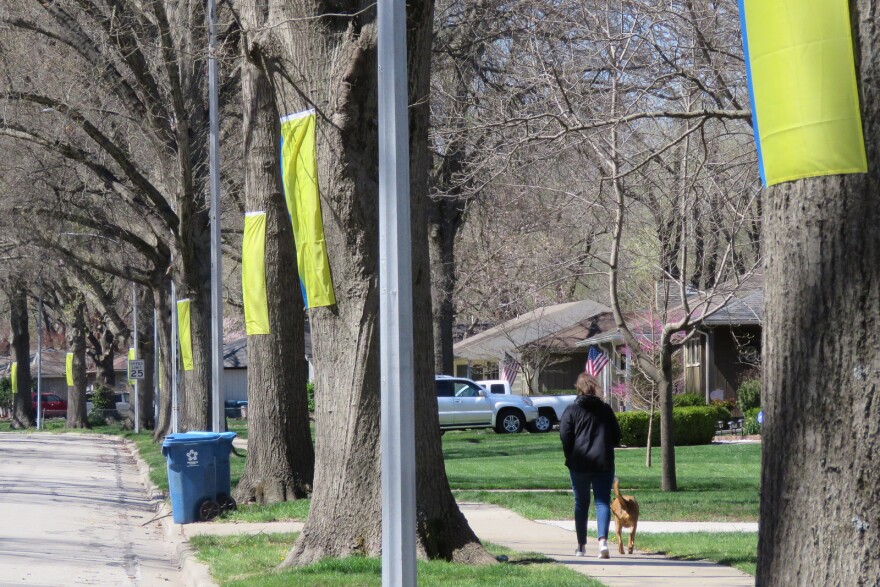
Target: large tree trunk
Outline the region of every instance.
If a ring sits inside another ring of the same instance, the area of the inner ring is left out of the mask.
[[[74,385],[69,388],[66,428],[89,428],[86,407],[86,365],[85,358],[86,354],[85,313],[85,303],[81,296],[75,296],[72,307],[72,319],[67,332],[68,352],[73,353],[72,372]]]
[[[307,98],[314,101],[319,115],[319,177],[325,209],[325,232],[338,303],[336,307],[311,309],[312,340],[316,374],[316,471],[310,514],[303,531],[283,564],[306,564],[328,556],[379,555],[381,544],[381,500],[379,447],[378,251],[376,27],[374,11],[352,18],[326,17],[321,27],[314,26],[314,4],[300,1],[274,4],[269,25],[286,23],[274,29],[283,48],[283,62],[295,65],[285,72],[298,88],[307,88]],[[425,136],[432,1],[409,4],[409,70],[411,78],[411,130],[413,138],[413,212],[421,232],[414,241],[417,285],[414,307],[424,311],[414,350],[418,372],[416,382],[419,551],[424,556],[483,562],[493,560],[481,548],[452,500],[443,469],[433,392],[430,303],[426,286],[429,276],[424,228],[425,169]],[[284,112],[301,110],[304,103],[292,99]],[[321,5],[321,11],[339,12],[331,6]]]
[[[102,325],[97,333],[88,333],[88,339],[93,349],[88,352],[96,366],[96,383],[110,389],[115,388],[115,372],[114,368],[115,352],[115,336],[111,328],[106,325]]]
[[[153,326],[154,321],[152,307],[148,302],[152,301],[146,288],[140,288],[138,306],[145,310],[139,313],[138,358],[144,360],[144,378],[138,381],[138,407],[139,424],[141,429],[152,430],[155,426],[154,401],[154,384],[155,380],[153,369],[155,351],[154,347]]]
[[[14,280],[8,289],[7,294],[10,306],[10,321],[12,333],[12,341],[13,359],[17,364],[17,392],[13,398],[12,423],[13,428],[26,428],[34,426],[35,416],[31,387],[32,383],[30,362],[29,316],[28,312],[26,291],[20,282]]]
[[[880,585],[880,531],[880,390],[880,206],[876,205],[880,187],[880,98],[876,81],[880,70],[880,31],[875,25],[879,16],[874,2],[853,1],[853,22],[859,24],[856,64],[860,72],[863,119],[869,174],[814,178],[781,184],[767,190],[764,201],[765,304],[762,399],[765,416],[762,451],[762,477],[757,585],[824,585]]]
[[[311,489],[314,473],[314,451],[310,433],[306,387],[308,373],[304,345],[304,308],[297,276],[296,252],[291,222],[284,198],[278,166],[280,126],[278,113],[258,38],[249,36],[244,41],[242,88],[245,165],[245,193],[248,211],[266,211],[265,248],[265,272],[270,333],[247,336],[249,444],[244,473],[236,489],[236,499],[240,502],[272,503],[306,497]],[[245,30],[258,30],[266,25],[263,7],[249,3],[241,6]]]
[[[441,195],[434,198],[430,203],[428,216],[430,223],[429,240],[433,287],[431,291],[433,314],[433,341],[435,352],[434,371],[439,374],[453,374],[453,329],[455,318],[453,296],[456,280],[455,255],[454,249],[456,237],[462,224],[464,203],[462,199],[455,199]]]
[[[158,415],[153,432],[153,440],[158,443],[168,434],[172,432],[171,426],[172,410],[171,395],[172,373],[173,368],[170,353],[172,344],[171,333],[171,316],[170,297],[167,287],[167,282],[153,289],[153,297],[159,320],[159,371],[158,375],[159,381],[159,396],[156,401],[159,408]],[[152,365],[147,365],[147,369],[152,369]]]
[[[211,279],[210,268],[210,247],[198,246],[199,253],[195,253],[185,262],[181,264],[180,278],[182,282],[178,291],[178,299],[190,299],[190,323],[192,347],[193,369],[186,372],[181,366],[179,373],[179,399],[180,405],[179,420],[180,432],[211,430],[211,321],[210,288]]]

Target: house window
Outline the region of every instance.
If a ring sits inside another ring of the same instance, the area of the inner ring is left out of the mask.
[[[701,363],[701,346],[699,341],[691,341],[686,345],[685,352],[685,367],[699,367]]]

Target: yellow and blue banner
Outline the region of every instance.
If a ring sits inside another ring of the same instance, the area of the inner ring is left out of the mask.
[[[265,244],[266,216],[265,212],[249,212],[245,214],[242,244],[242,291],[247,335],[270,334],[265,267]]]
[[[11,383],[12,393],[15,394],[18,392],[17,367],[17,362],[12,362],[10,370]]]
[[[178,336],[179,342],[180,357],[184,372],[194,370],[194,365],[192,351],[191,324],[190,317],[190,299],[182,299],[177,301]]]
[[[73,363],[74,353],[66,353],[65,369],[66,375],[66,382],[68,387],[71,387],[75,385],[74,381],[73,370]]]
[[[867,166],[860,112],[848,0],[739,0],[742,32],[755,136],[762,182],[766,186],[808,177],[867,172]]]
[[[281,117],[281,167],[285,196],[292,223],[297,252],[297,263],[305,307],[329,306],[336,303],[325,242],[319,195],[316,149],[316,117],[314,109]]]

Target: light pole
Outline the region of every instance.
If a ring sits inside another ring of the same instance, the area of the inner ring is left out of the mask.
[[[171,351],[172,377],[171,393],[172,421],[172,433],[178,433],[179,412],[178,395],[178,331],[177,298],[176,289],[173,278],[171,282],[172,332],[172,347]]]
[[[212,338],[212,432],[221,432],[221,394],[222,388],[221,384],[223,353],[223,313],[221,293],[222,285],[221,281],[222,261],[220,237],[220,187],[219,164],[219,125],[216,47],[216,0],[208,0],[209,42],[208,56],[210,129],[209,154],[211,204],[210,209],[211,239],[211,273],[212,277],[211,294]]]
[[[43,326],[42,322],[43,312],[43,289],[42,278],[39,279],[40,290],[38,306],[37,325],[38,348],[37,349],[37,403],[36,426],[37,430],[41,430],[42,426],[42,375],[42,336]]]
[[[409,196],[409,142],[407,104],[406,17],[404,0],[378,0],[379,184],[380,272],[381,452],[382,490],[382,587],[412,587],[417,583],[416,558],[414,392],[411,242]]]
[[[153,413],[154,423],[158,421],[160,401],[159,363],[158,321],[158,309],[154,307],[153,318],[154,316],[153,327],[153,340],[154,358],[153,362],[154,382],[154,409]]]
[[[138,325],[137,320],[138,316],[137,299],[137,285],[132,281],[132,312],[133,334],[133,360],[138,360]],[[139,379],[133,377],[134,385],[134,431],[136,434],[140,432],[139,419]]]

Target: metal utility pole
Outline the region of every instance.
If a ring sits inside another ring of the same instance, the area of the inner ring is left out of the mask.
[[[37,329],[38,344],[37,353],[37,403],[36,426],[37,430],[42,429],[43,420],[42,415],[42,339],[43,325],[42,321],[43,315],[43,289],[41,280],[40,285],[40,292],[38,304]]]
[[[153,337],[154,361],[153,365],[154,377],[154,422],[158,421],[159,414],[158,414],[160,403],[159,361],[158,318],[159,320],[158,309],[154,307]]]
[[[138,360],[138,337],[137,314],[137,285],[132,281],[132,310],[133,332],[133,340],[134,360]],[[134,432],[139,434],[139,379],[133,377],[134,385]]]
[[[408,109],[406,54],[406,17],[404,0],[378,0],[379,166],[381,422],[382,514],[382,587],[409,587],[417,584],[416,558],[414,388],[411,248]]]
[[[178,323],[176,287],[172,279],[171,284],[171,298],[172,314],[171,318],[172,328],[172,343],[171,356],[172,372],[171,399],[172,433],[178,433],[179,412],[178,393]]]
[[[209,47],[208,52],[210,131],[209,151],[210,181],[211,269],[212,361],[212,432],[221,432],[221,416],[223,407],[221,400],[222,387],[221,385],[223,358],[223,311],[221,293],[222,284],[221,280],[222,262],[220,234],[220,198],[218,97],[216,49],[216,0],[208,0]]]

